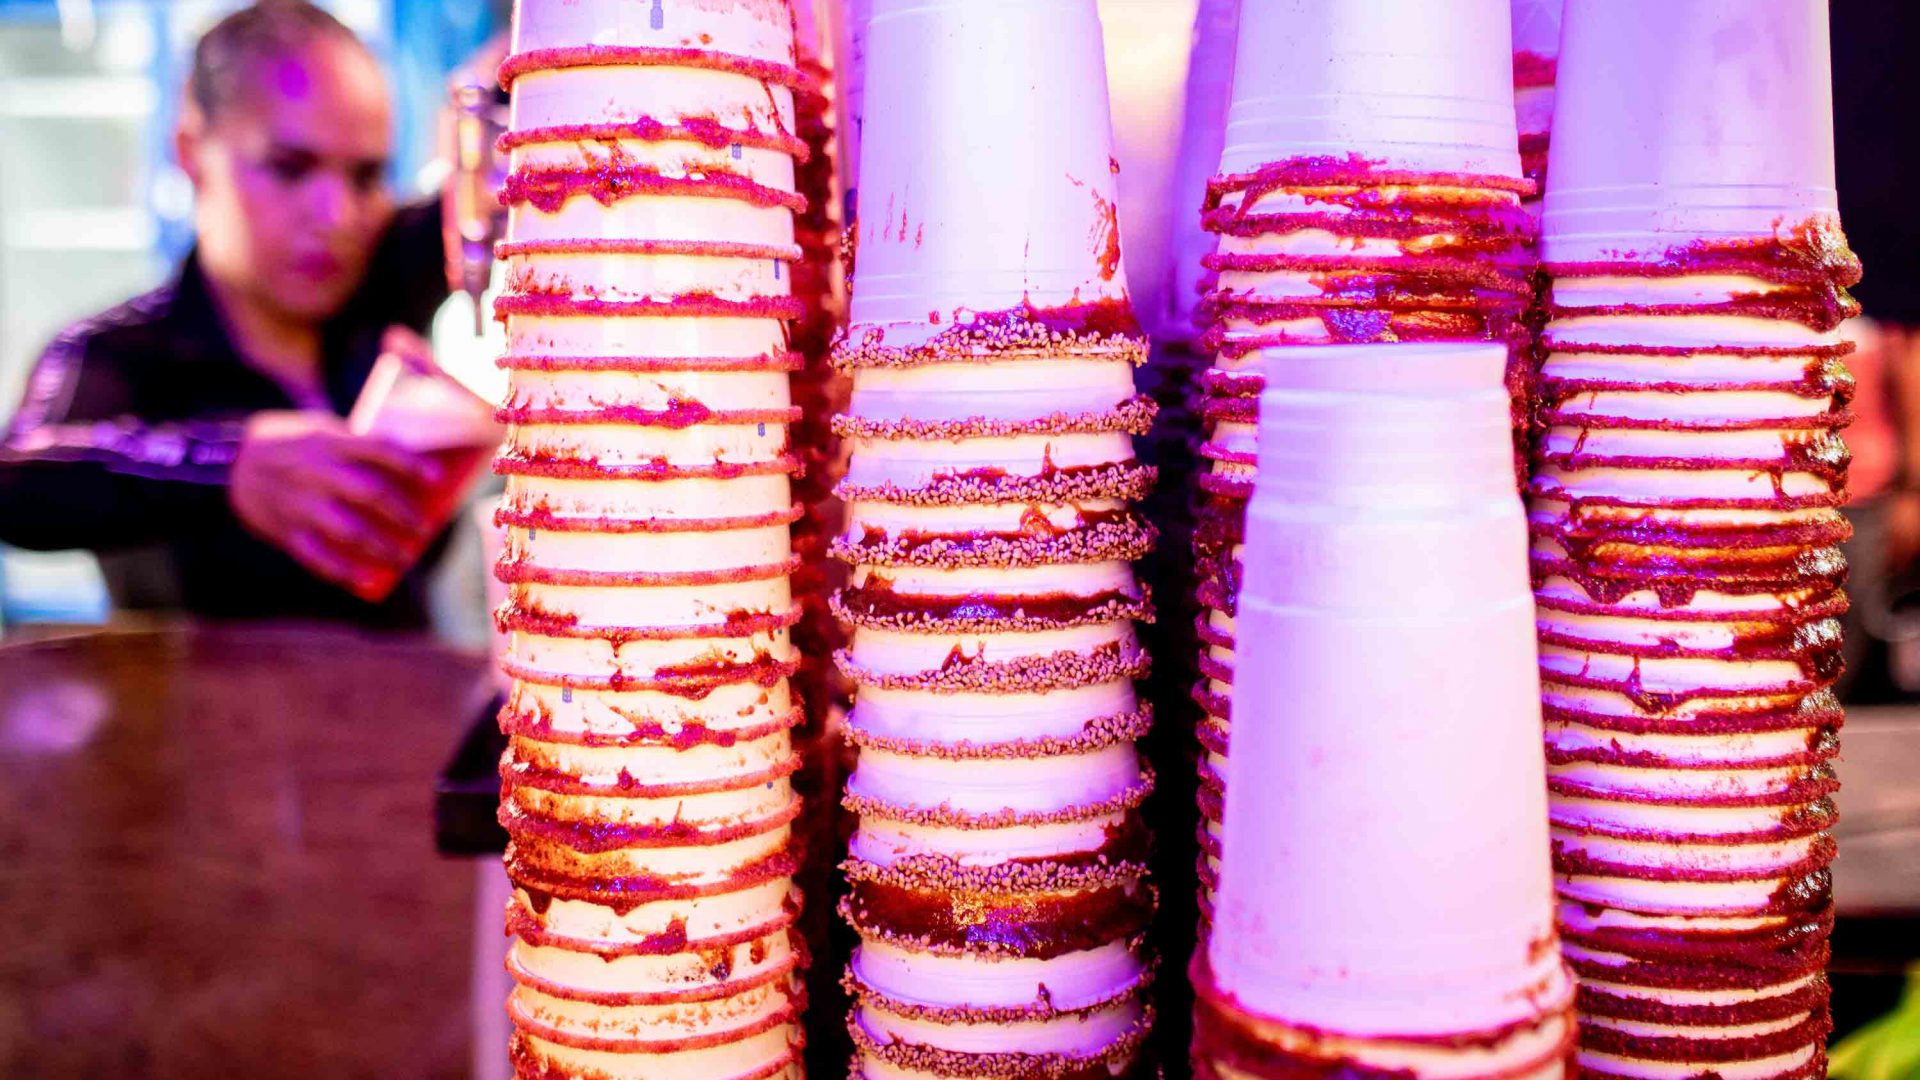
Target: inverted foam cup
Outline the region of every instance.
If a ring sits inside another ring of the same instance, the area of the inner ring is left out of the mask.
[[[609,1042],[610,1049],[588,1039],[570,1038],[565,1043],[526,1033],[520,1037],[517,1053],[526,1058],[536,1075],[584,1075],[616,1080],[711,1080],[716,1077],[763,1076],[785,1078],[801,1075],[788,1024],[748,1033],[737,1041],[715,1043],[699,1039],[680,1038],[649,1044]]]
[[[1138,598],[1140,592],[1131,575],[1130,563],[1115,559],[1070,564],[1040,564],[1016,567],[985,566],[954,568],[907,566],[855,566],[850,573],[850,585],[858,589],[882,581],[890,591],[928,601],[948,601],[947,606],[961,605],[987,591],[1013,602],[1082,599],[1090,601],[1113,597]],[[885,505],[865,502],[852,504],[865,510]],[[1023,504],[1001,504],[1012,508]]]
[[[779,663],[793,657],[789,631],[781,630],[726,638],[685,638],[627,643],[617,640],[576,637],[559,637],[516,631],[508,658],[509,668],[521,676],[536,681],[592,680],[618,686],[657,680],[673,683],[686,670],[702,671],[700,689],[720,678],[751,679],[756,661],[763,657]],[[709,667],[719,670],[717,674],[704,674]]]
[[[512,315],[506,319],[508,367],[538,363],[541,356],[577,360],[597,358],[648,359],[658,368],[671,368],[675,359],[700,358],[745,359],[787,355],[788,344],[785,324],[776,318],[752,316],[703,316],[655,315],[626,316],[561,314],[553,315]]]
[[[714,418],[706,413],[748,412],[765,415],[782,414],[791,404],[789,373],[771,362],[757,369],[727,370],[684,369],[647,371],[578,369],[516,370],[507,402],[508,409],[524,415],[530,411],[585,414],[612,409],[667,414],[680,410],[679,423],[708,422]]]
[[[964,695],[941,700],[907,689],[863,688],[851,715],[850,726],[866,735],[912,744],[989,745],[1040,739],[1070,739],[1081,735],[1090,721],[1120,718],[1139,708],[1132,683],[1123,681],[1037,693],[992,696]]]
[[[516,292],[570,296],[576,299],[619,302],[648,301],[670,302],[683,295],[698,293],[733,302],[790,296],[792,275],[784,258],[663,254],[640,257],[628,252],[564,252],[511,253],[506,256],[508,288]]]
[[[794,967],[796,958],[789,936],[778,930],[742,941],[708,948],[725,959],[700,955],[708,950],[696,946],[683,951],[652,955],[586,956],[564,949],[518,941],[509,948],[509,967],[518,975],[529,975],[548,984],[593,993],[650,992],[664,996],[700,992],[730,981],[759,982]]]
[[[677,820],[695,829],[658,846],[678,848],[702,846],[715,838],[698,834],[719,827],[779,818],[791,808],[792,793],[785,783],[769,782],[769,775],[783,775],[793,758],[792,740],[786,730],[723,745],[711,742],[676,746],[663,741],[651,746],[588,746],[515,734],[508,749],[514,762],[535,771],[562,772],[579,782],[560,792],[528,784],[515,784],[508,800],[514,809],[555,821],[574,822],[598,818],[620,824],[669,825]]]
[[[1826,0],[1567,0],[1542,229],[1543,258],[1553,263],[1660,258],[1675,247],[1702,240],[1770,236],[1815,217],[1836,215],[1828,9]]]
[[[867,938],[855,949],[849,968],[855,979],[895,1000],[940,1008],[961,1007],[1023,1009],[1045,1000],[1061,1011],[1090,1009],[1111,999],[1114,986],[1128,986],[1140,978],[1141,966],[1137,953],[1122,941],[1045,960],[1029,958],[988,958],[925,952],[878,938]],[[892,1075],[925,1075],[897,1072]]]
[[[1091,498],[1059,502],[1031,501],[942,505],[915,505],[874,500],[853,500],[847,503],[842,536],[845,542],[858,548],[901,542],[913,543],[925,537],[998,534],[1002,537],[1016,537],[1023,533],[1057,532],[1062,534],[1101,527],[1126,510],[1124,501],[1113,498]],[[1046,569],[1056,575],[1068,568],[1082,569],[1101,564],[1084,562],[1047,564]],[[1004,567],[1008,573],[1018,575],[1026,566]],[[1095,524],[1095,514],[1109,520]]]
[[[775,423],[707,423],[682,428],[614,422],[584,423],[525,423],[512,427],[506,453],[546,465],[561,465],[582,475],[603,472],[618,476],[621,469],[636,479],[663,479],[705,474],[725,478],[727,470],[758,466],[764,470],[785,459],[788,441],[784,425]]]
[[[566,176],[591,180],[631,170],[632,182],[613,197],[605,191],[578,190],[568,196],[569,201],[589,201],[602,206],[628,199],[693,194],[703,197],[741,201],[757,206],[768,205],[795,189],[794,159],[783,150],[760,147],[713,146],[693,140],[658,141],[621,137],[600,140],[530,144],[513,150],[511,178]],[[674,186],[646,189],[647,182]]]
[[[1026,1054],[1094,1055],[1122,1039],[1141,1022],[1142,1004],[1131,997],[1110,1006],[1068,1016],[959,1026],[914,1016],[911,1011],[897,1012],[886,1008],[883,1002],[862,1001],[857,1021],[876,1040],[928,1045],[963,1053],[980,1049],[991,1051],[1015,1039]],[[862,1079],[890,1080],[938,1075],[890,1066],[880,1071],[862,1063]]]
[[[848,783],[848,794],[899,807],[930,811],[945,810],[987,818],[1005,812],[1045,814],[1117,800],[1140,783],[1139,757],[1132,745],[1122,743],[1083,753],[1013,758],[995,762],[992,768],[970,768],[938,757],[897,753],[871,748],[862,751],[860,763]]]
[[[577,665],[614,663],[631,672],[647,666],[690,665],[727,658],[744,664],[756,650],[786,652],[784,625],[794,606],[784,567],[784,544],[769,562],[744,562],[763,553],[742,550],[745,542],[731,542],[725,555],[706,561],[726,565],[624,574],[619,570],[579,571],[533,563],[526,548],[528,531],[516,529],[509,540],[508,561],[500,564],[497,575],[510,581],[508,600],[499,611],[514,634],[510,657],[532,678],[538,672],[588,674]],[[542,532],[542,536],[594,537]]]
[[[766,472],[723,478],[696,477],[639,483],[624,479],[585,479],[507,474],[501,512],[510,520],[535,526],[590,531],[598,529],[667,527],[713,519],[751,519],[791,514],[793,503],[790,478],[783,472]]]
[[[740,731],[780,724],[795,709],[788,682],[782,679],[769,688],[750,681],[719,685],[699,698],[646,686],[607,690],[524,682],[515,684],[503,716],[517,727],[541,726],[579,741],[594,738],[615,740],[652,727],[668,734],[684,731]]]
[[[925,730],[928,735],[889,735],[952,746],[971,741],[965,728],[941,726],[939,718],[947,713],[960,717],[979,739],[1001,742],[1072,737],[1083,733],[1094,722],[1128,714],[1138,707],[1131,678],[1122,677],[1088,685],[1039,690],[968,689],[934,692],[911,686],[864,685],[860,687],[854,712],[862,716],[853,726],[866,733],[885,734],[887,730]],[[1007,719],[996,726],[983,719],[997,712]],[[1107,703],[1124,704],[1123,708],[1099,711]]]
[[[874,0],[867,38],[866,101],[859,181],[862,206],[851,315],[855,330],[890,324],[886,342],[900,344],[944,330],[957,310],[998,311],[1030,303],[1042,308],[1124,297],[1102,32],[1093,0]]]
[[[644,1004],[583,1003],[573,999],[579,992],[561,996],[524,983],[515,990],[508,1004],[510,1014],[529,1026],[537,1025],[576,1040],[591,1039],[614,1045],[631,1039],[635,1049],[651,1054],[683,1040],[714,1039],[737,1033],[744,1038],[783,1018],[791,1007],[786,986],[764,982],[736,987],[729,994],[712,987],[697,986],[664,991],[644,988],[658,997],[640,999]],[[634,992],[623,987],[608,996]],[[676,999],[677,994],[698,1004]]]
[[[855,634],[847,655],[851,664],[880,677],[933,676],[951,668],[954,655],[979,665],[1012,665],[1070,653],[1093,655],[1110,650],[1121,654],[1138,653],[1131,622],[1113,622],[1057,629],[1021,632],[987,631],[953,631],[941,633],[906,632],[861,627]]]
[[[691,194],[633,195],[605,205],[588,195],[569,198],[551,213],[523,204],[508,209],[509,244],[572,244],[611,241],[629,245],[648,242],[745,244],[790,249],[794,244],[793,214],[785,205],[760,205],[740,199]]]
[[[1067,470],[1095,470],[1134,462],[1132,439],[1123,432],[965,439],[952,441],[851,439],[853,454],[846,473],[846,483],[853,488],[888,485],[909,491],[944,481],[971,478],[1047,481]]]
[[[793,91],[738,72],[682,67],[627,65],[531,72],[514,81],[508,143],[519,144],[543,138],[586,137],[581,127],[695,129],[705,141],[729,133],[746,142],[763,142],[795,130]]]
[[[863,369],[854,376],[848,409],[850,416],[869,421],[960,421],[983,417],[1012,422],[1035,421],[1054,416],[1080,417],[1112,411],[1133,398],[1135,391],[1132,366],[1118,359],[1073,357],[994,365],[963,362]]]
[[[1200,261],[1215,250],[1217,239],[1202,226],[1201,208],[1208,183],[1219,167],[1225,136],[1226,113],[1232,89],[1234,55],[1241,0],[1201,0],[1196,13],[1185,92],[1184,115],[1173,181],[1174,218],[1168,319],[1160,333],[1174,340],[1186,340],[1193,334],[1192,317],[1199,301],[1201,283],[1206,273]]]
[[[664,988],[648,983],[635,984],[631,967],[611,991],[597,992],[609,1000],[595,1002],[596,989],[555,984],[530,972],[509,1000],[510,1013],[530,1026],[552,1030],[561,1041],[597,1040],[612,1045],[628,1039],[649,1051],[680,1040],[711,1040],[736,1032],[746,1036],[784,1018],[791,1007],[788,985],[771,977],[756,978],[748,967],[734,985],[672,984]],[[730,955],[721,951],[713,966],[724,968]],[[630,1003],[622,1003],[621,995],[631,995]]]
[[[685,531],[594,532],[512,526],[502,556],[549,574],[614,575],[638,570],[651,579],[643,584],[657,584],[667,574],[719,576],[752,568],[779,567],[788,562],[790,547],[787,522],[777,520],[763,525],[720,529],[689,528]],[[678,620],[668,616],[669,605],[663,598],[652,610],[632,611],[635,594],[629,594],[629,606],[624,609],[616,603],[579,620],[581,627],[673,626]],[[723,602],[718,596],[688,588],[688,599],[703,609]],[[732,609],[724,608],[688,618],[691,623],[724,623]],[[786,597],[784,583],[778,595]]]
[[[562,3],[543,0],[515,0],[510,58],[542,50],[593,46],[719,54],[753,59],[791,66],[795,58],[792,14],[788,0],[572,0]]]
[[[1261,470],[1248,511],[1245,581],[1239,597],[1232,752],[1227,763],[1223,866],[1211,960],[1219,986],[1253,1013],[1349,1036],[1459,1034],[1524,1021],[1569,991],[1554,948],[1542,735],[1525,519],[1511,480],[1505,347],[1491,344],[1301,347],[1271,366],[1261,405]],[[1302,477],[1290,463],[1295,460],[1320,462]]]
[[[1513,177],[1520,175],[1511,72],[1508,0],[1428,0],[1414,5],[1397,0],[1264,0],[1244,5],[1220,173],[1243,174],[1270,163],[1304,157],[1359,157],[1388,169]]]
[[[512,680],[499,667],[508,647],[509,636],[492,622],[492,613],[497,612],[507,601],[509,588],[490,571],[504,555],[508,528],[495,522],[495,516],[501,504],[501,499],[490,497],[479,500],[470,509],[471,518],[480,538],[483,558],[485,595],[489,617],[489,654],[494,682],[503,692],[510,689]]]

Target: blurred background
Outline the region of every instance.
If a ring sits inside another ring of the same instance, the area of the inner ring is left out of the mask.
[[[192,190],[174,159],[171,137],[193,44],[204,31],[243,0],[0,0],[0,427],[15,409],[32,362],[61,328],[161,284],[192,244]],[[1136,302],[1143,313],[1162,310],[1165,261],[1174,208],[1194,210],[1172,196],[1172,157],[1179,140],[1182,93],[1195,0],[1102,0],[1122,173],[1123,229]],[[446,100],[446,77],[508,23],[512,0],[322,0],[328,9],[368,41],[393,76],[397,138],[393,181],[402,199],[421,198],[437,189],[447,172],[435,156],[435,113]],[[100,623],[109,616],[109,597],[94,557],[86,552],[29,553],[0,544],[0,625]],[[487,632],[479,600],[479,545],[462,531],[444,563],[434,592],[436,629],[458,644],[479,645]],[[441,357],[453,366],[480,356]]]
[[[462,517],[431,592],[432,642],[285,635],[266,630],[136,633],[115,620],[93,555],[0,549],[0,635],[70,645],[0,658],[0,996],[0,1075],[28,1077],[493,1077],[502,1068],[497,873],[436,858],[432,784],[473,724],[486,725],[486,572],[479,530]],[[1920,424],[1920,344],[1905,328],[1920,327],[1920,218],[1915,215],[1920,7],[1905,0],[1853,0],[1833,6],[1837,137],[1844,222],[1866,264],[1864,341],[1858,454],[1880,461],[1875,490],[1859,492],[1865,529],[1852,557],[1880,582],[1856,616],[1853,700],[1842,776],[1856,802],[1843,804],[1835,974],[1837,1019],[1850,1032],[1896,1006],[1906,963],[1920,957],[1920,705]],[[0,0],[0,428],[14,409],[33,361],[60,329],[162,283],[192,243],[192,188],[173,159],[172,134],[192,43],[239,0]],[[1173,184],[1195,0],[1102,0],[1130,290],[1150,328],[1164,331],[1171,232],[1197,213],[1199,194]],[[322,0],[371,46],[393,77],[397,137],[392,182],[406,200],[435,193],[448,173],[436,156],[436,114],[447,100],[447,76],[507,25],[509,0]],[[1902,1021],[1874,1030],[1897,1047],[1841,1059],[1850,1078],[1920,1079],[1920,998]],[[492,347],[472,337],[470,307],[436,323],[434,343],[444,367],[491,370]],[[477,760],[483,818],[490,816],[490,762]]]
[[[172,132],[194,42],[217,20],[243,4],[238,0],[0,0],[0,426],[15,408],[32,362],[61,328],[161,284],[192,243],[192,190],[173,156]],[[393,182],[403,198],[418,198],[436,189],[445,171],[435,163],[434,116],[447,97],[446,76],[508,22],[511,0],[328,0],[321,4],[366,39],[390,71],[395,92],[396,147]],[[31,553],[0,547],[0,624],[101,622],[108,616],[108,597],[94,558],[85,552]],[[476,606],[449,599],[438,620],[448,633],[472,643],[485,635]],[[447,572],[477,581],[477,557],[449,560]]]

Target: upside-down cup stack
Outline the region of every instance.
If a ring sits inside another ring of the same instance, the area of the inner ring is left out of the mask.
[[[751,1078],[799,1076],[800,947],[796,933],[794,723],[790,524],[792,520],[788,324],[801,306],[791,298],[796,161],[793,21],[786,0],[644,5],[622,0],[522,1],[502,79],[512,89],[505,290],[496,307],[507,328],[508,440],[495,464],[507,483],[498,518],[508,532],[497,574],[509,589],[497,619],[509,634],[501,818],[509,834],[512,1054],[518,1076],[542,1078]]]
[[[861,938],[848,969],[856,1075],[866,1080],[951,1077],[1117,1077],[1151,1073],[1139,1050],[1152,1018],[1143,994],[1152,969],[1142,941],[1154,908],[1139,808],[1151,785],[1134,744],[1150,720],[1133,687],[1147,666],[1132,625],[1148,608],[1130,566],[1152,539],[1131,506],[1152,482],[1130,447],[1153,415],[1131,385],[1146,344],[1126,298],[1117,231],[1102,39],[1094,0],[875,0],[866,34],[866,121],[861,153],[861,217],[849,329],[835,356],[854,376],[850,407],[837,426],[850,445],[847,530],[835,548],[853,569],[837,603],[853,634],[840,662],[857,687],[849,731],[860,752],[844,803],[858,818],[847,862],[846,916]]]
[[[1195,694],[1207,715],[1202,725],[1202,910],[1219,874],[1219,819],[1234,669],[1235,609],[1245,508],[1256,470],[1257,401],[1266,368],[1285,362],[1295,346],[1353,343],[1513,341],[1525,334],[1519,321],[1530,296],[1531,222],[1519,202],[1528,185],[1520,174],[1508,44],[1509,11],[1503,0],[1442,0],[1410,6],[1389,0],[1273,0],[1243,7],[1221,173],[1210,183],[1203,220],[1219,237],[1219,250],[1205,261],[1218,277],[1200,312],[1208,327],[1200,342],[1216,361],[1202,379],[1206,428],[1194,539],[1203,656]],[[1516,400],[1523,400],[1525,366],[1509,366]]]
[[[1226,849],[1216,928],[1196,972],[1195,1074],[1203,1080],[1273,1080],[1321,1075],[1557,1080],[1570,1071],[1574,988],[1555,945],[1543,760],[1531,744],[1540,727],[1523,509],[1511,483],[1502,344],[1413,343],[1307,347],[1271,361],[1260,408],[1261,469],[1251,505],[1240,621],[1251,657],[1233,691],[1236,725],[1223,824]]]
[[[1207,0],[1196,8],[1185,93],[1185,108],[1171,200],[1176,213],[1172,236],[1167,308],[1154,340],[1154,352],[1137,383],[1159,406],[1153,430],[1141,452],[1158,470],[1157,490],[1144,507],[1161,540],[1141,572],[1155,594],[1158,616],[1146,637],[1156,663],[1148,691],[1161,710],[1158,738],[1163,762],[1208,751],[1187,733],[1200,729],[1201,709],[1186,697],[1199,676],[1198,600],[1193,594],[1194,473],[1201,464],[1195,452],[1203,440],[1199,380],[1208,360],[1195,346],[1197,307],[1213,276],[1201,263],[1218,245],[1196,212],[1220,160],[1238,24],[1239,0]],[[1156,869],[1163,880],[1179,880],[1191,874],[1199,854],[1197,776],[1184,770],[1178,776],[1160,775]],[[1206,924],[1196,897],[1163,895],[1158,948],[1171,964],[1179,965]],[[1170,1042],[1184,1042],[1176,1030],[1192,1011],[1176,998],[1184,988],[1175,984],[1161,994],[1167,1015],[1179,1010],[1178,1022],[1162,1025]]]
[[[1824,1076],[1834,776],[1840,709],[1830,689],[1839,669],[1845,450],[1838,437],[1851,387],[1838,324],[1857,309],[1845,291],[1860,271],[1839,233],[1834,190],[1827,15],[1823,0],[1569,0],[1542,247],[1551,284],[1531,513],[1561,927],[1581,988],[1581,1069],[1592,1078],[1716,1075],[1744,1080]]]
[[[830,431],[831,417],[844,407],[848,381],[830,367],[829,356],[832,342],[844,318],[846,294],[840,259],[839,178],[836,172],[834,26],[844,16],[842,0],[796,0],[797,54],[811,84],[795,97],[797,132],[809,149],[796,174],[797,188],[809,207],[796,221],[796,240],[803,255],[794,265],[794,296],[805,304],[805,312],[794,325],[790,344],[804,364],[792,380],[793,401],[801,413],[792,429],[794,449],[805,467],[796,484],[796,497],[807,511],[794,530],[795,549],[804,562],[794,583],[804,614],[795,636],[802,653],[802,667],[796,681],[814,722],[825,723],[847,696],[831,665],[833,651],[844,642],[827,603],[836,575],[825,550],[840,526],[840,509],[831,489],[842,468],[838,442]]]
[[[842,262],[840,145],[836,129],[842,55],[836,49],[847,6],[844,0],[794,0],[796,53],[812,84],[795,95],[797,131],[810,150],[796,171],[797,191],[807,199],[808,211],[796,219],[796,239],[803,256],[794,266],[794,296],[805,304],[805,313],[793,324],[790,346],[802,362],[791,383],[792,400],[801,415],[790,430],[794,451],[804,465],[793,492],[804,513],[793,528],[794,552],[802,560],[792,582],[801,616],[793,631],[801,665],[793,680],[809,721],[796,732],[804,765],[793,781],[807,808],[797,824],[808,841],[796,882],[808,899],[801,923],[812,957],[824,957],[842,950],[834,939],[843,933],[832,899],[840,880],[838,869],[845,819],[838,804],[850,756],[843,734],[850,689],[833,662],[846,637],[829,604],[835,588],[844,581],[844,567],[828,556],[830,545],[843,526],[843,508],[832,489],[843,472],[844,453],[831,428],[833,417],[845,407],[850,381],[830,363],[831,347],[846,314],[846,284]],[[846,1061],[843,993],[838,965],[816,961],[806,976],[810,1014],[806,1056],[808,1073],[833,1075]]]
[[[1198,381],[1207,361],[1196,345],[1198,307],[1216,275],[1203,264],[1219,242],[1192,210],[1200,205],[1221,158],[1241,0],[1204,0],[1198,6],[1194,21],[1178,154],[1174,167],[1172,201],[1177,210],[1167,262],[1167,304],[1153,333],[1155,351],[1135,382],[1156,404],[1158,417],[1146,445],[1161,475],[1155,518],[1166,541],[1157,555],[1185,592],[1190,578],[1191,484],[1194,451],[1202,439]],[[1192,637],[1187,627],[1161,626],[1160,633],[1168,639]],[[1191,650],[1186,661],[1161,667],[1158,678],[1190,667]]]

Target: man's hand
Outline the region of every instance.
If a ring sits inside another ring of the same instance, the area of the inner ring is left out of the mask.
[[[229,500],[241,522],[261,538],[285,551],[319,577],[356,590],[412,565],[432,537],[419,509],[423,490],[439,480],[440,465],[378,439],[350,434],[341,418],[322,413],[269,411],[256,414],[247,423],[230,476]]]

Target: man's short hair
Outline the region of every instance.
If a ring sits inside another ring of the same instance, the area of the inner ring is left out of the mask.
[[[336,17],[307,0],[258,0],[222,19],[201,37],[195,48],[188,86],[188,96],[206,119],[211,120],[245,91],[249,67],[256,62],[292,56],[317,40],[341,40],[366,49],[356,34]]]

